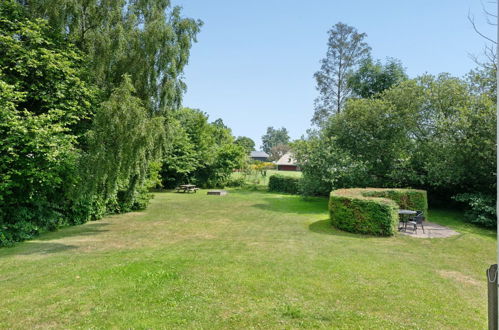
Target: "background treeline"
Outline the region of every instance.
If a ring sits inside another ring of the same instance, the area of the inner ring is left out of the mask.
[[[182,17],[179,8],[170,6],[170,1],[154,0],[101,1],[44,1],[40,0],[24,1],[5,0],[0,2],[0,246],[30,238],[41,232],[100,218],[106,213],[123,212],[145,207],[149,199],[149,187],[184,179],[192,173],[193,181],[214,184],[224,179],[239,160],[241,147],[233,146],[230,131],[220,123],[208,124],[206,116],[198,111],[180,108],[185,85],[181,79],[183,70],[188,61],[190,48],[201,26],[200,21]],[[185,144],[185,164],[179,165],[174,153]]]
[[[309,195],[325,195],[334,189],[346,187],[414,187],[428,190],[430,203],[459,201],[465,206],[469,220],[485,226],[495,226],[496,153],[496,94],[495,81],[496,69],[494,63],[483,63],[462,79],[443,74],[437,76],[425,75],[412,79],[407,78],[399,62],[391,60],[386,65],[371,60],[368,51],[362,52],[355,60],[349,59],[351,65],[339,82],[339,74],[331,75],[339,56],[338,47],[346,47],[331,41],[340,38],[352,47],[367,49],[367,45],[360,42],[366,36],[340,23],[332,28],[328,54],[321,69],[316,75],[320,94],[314,118],[318,128],[310,132],[309,137],[294,144],[293,149],[303,171],[302,192]],[[343,90],[340,102],[331,102],[339,97],[328,92],[331,86],[340,86]]]
[[[229,180],[230,176],[234,169],[242,168],[247,159],[248,150],[236,142],[230,129],[226,127],[220,118],[210,123],[206,114],[196,109],[183,108],[175,112],[171,121],[172,130],[170,132],[172,136],[164,157],[160,174],[163,188],[174,188],[180,184],[187,183],[195,184],[202,187],[223,187]]]

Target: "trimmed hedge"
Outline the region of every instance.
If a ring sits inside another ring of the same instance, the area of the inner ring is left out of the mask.
[[[291,177],[282,175],[271,175],[269,179],[268,187],[269,191],[276,192],[295,194],[299,194],[300,178]]]
[[[330,216],[333,226],[339,229],[354,233],[369,234],[380,236],[392,236],[397,230],[399,220],[398,209],[403,209],[420,210],[427,214],[427,194],[425,190],[405,189],[357,188],[353,189],[341,189],[330,192],[329,206]]]

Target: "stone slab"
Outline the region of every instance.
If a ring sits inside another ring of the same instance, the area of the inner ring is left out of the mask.
[[[417,238],[445,238],[453,236],[459,234],[459,233],[447,227],[433,223],[425,221],[423,223],[424,229],[424,233],[420,226],[417,227],[417,231],[413,231],[413,230],[409,224],[406,232],[402,231],[401,230],[400,234],[406,235]]]
[[[223,196],[228,194],[228,192],[224,190],[211,190],[207,192],[207,195],[214,195]]]

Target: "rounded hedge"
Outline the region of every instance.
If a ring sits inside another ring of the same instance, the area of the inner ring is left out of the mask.
[[[420,210],[427,214],[427,194],[425,190],[407,189],[373,188],[355,188],[351,189],[341,189],[330,192],[329,206],[330,216],[333,226],[339,229],[354,233],[369,234],[380,236],[392,236],[397,230],[399,219],[398,210],[403,209]]]

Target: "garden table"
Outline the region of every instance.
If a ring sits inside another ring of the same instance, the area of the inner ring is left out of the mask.
[[[401,217],[401,222],[405,224],[406,224],[409,219],[408,220],[408,216],[412,215],[416,215],[417,213],[416,211],[404,209],[399,209],[398,213]],[[399,226],[398,230],[401,231],[401,230],[406,228],[406,226]]]
[[[398,214],[401,215],[413,215],[417,214],[417,212],[412,210],[403,209],[399,209]]]

